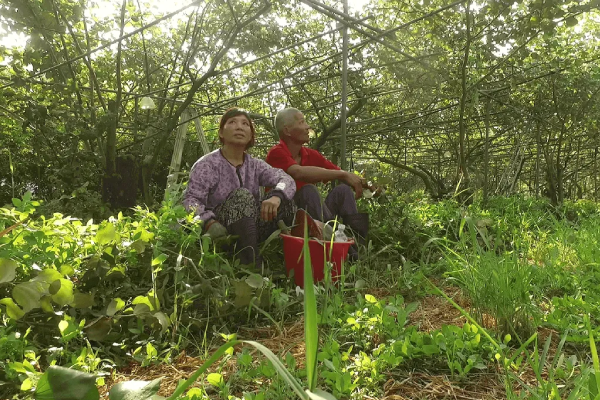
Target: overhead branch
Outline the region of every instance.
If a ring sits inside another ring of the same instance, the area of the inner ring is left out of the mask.
[[[440,188],[436,187],[432,181],[427,173],[403,163],[384,157],[380,155],[375,151],[369,150],[372,156],[379,161],[389,165],[406,171],[420,178],[423,182],[425,186],[426,190],[434,199],[438,199],[444,195],[443,190],[439,190]]]
[[[393,36],[390,34],[386,34],[383,30],[369,25],[345,13],[338,11],[331,7],[313,0],[299,0],[319,12],[331,18],[363,35],[387,48],[404,56],[417,63],[427,70],[438,73],[440,71],[433,71],[432,67],[424,63],[418,59],[406,53],[395,45],[387,42],[382,38]],[[376,32],[377,36],[368,32],[358,27],[358,25],[364,26]]]
[[[340,117],[327,127],[325,129],[315,142],[312,147],[317,150],[325,143],[330,134],[337,130],[341,127],[341,117]],[[359,98],[357,103],[356,103],[351,107],[346,116],[348,118],[353,116],[358,113],[367,102],[366,98]]]
[[[87,67],[90,75],[91,81],[92,101],[93,103],[93,93],[95,87],[98,98],[103,109],[106,111],[107,107],[106,103],[103,97],[102,93],[95,71],[92,65],[89,57],[84,57],[83,60]],[[73,42],[79,54],[83,54],[84,52],[80,45],[76,35],[70,23],[64,15],[65,14],[61,14],[61,17],[69,32],[73,40]],[[85,32],[85,36],[88,46],[89,51],[89,40],[87,28],[87,25],[84,17],[83,21]],[[84,89],[88,88],[82,87]]]
[[[49,72],[59,69],[68,64],[89,56],[94,53],[107,48],[139,33],[143,30],[146,30],[164,21],[193,6],[200,4],[203,0],[197,0],[193,2],[159,18],[144,26],[126,34],[121,35],[117,38],[94,49],[89,50],[85,53],[81,54],[63,62],[54,65],[32,75],[28,78],[34,78],[45,75]],[[0,87],[0,90],[11,86],[15,83],[11,83]]]
[[[255,14],[236,26],[230,34],[220,50],[214,57],[207,71],[198,79],[194,82],[182,104],[180,104],[168,121],[166,132],[161,138],[153,153],[151,164],[152,165],[162,150],[171,132],[178,126],[178,122],[180,117],[188,106],[192,103],[196,93],[207,80],[215,75],[216,67],[229,50],[239,34],[242,30],[257,19],[271,8],[271,3],[268,3],[258,10]]]

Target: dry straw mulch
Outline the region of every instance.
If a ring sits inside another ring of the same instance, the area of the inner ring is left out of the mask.
[[[162,377],[159,395],[167,397],[173,393],[179,381],[186,379],[204,363],[204,358],[191,357],[182,352],[171,364],[160,364],[143,367],[138,364],[132,363],[127,367],[120,369],[114,378],[107,379],[107,384],[100,389],[100,399],[108,399],[108,393],[111,387],[120,382],[132,380],[150,381]],[[283,356],[289,351],[294,356],[298,368],[304,368],[305,357],[304,338],[304,321],[301,319],[282,328],[280,333],[277,329],[271,327],[250,329],[242,328],[238,335],[239,339],[258,341],[270,349],[276,354]],[[236,360],[231,358],[224,366],[220,372],[226,377],[235,372]],[[198,380],[192,387],[202,385],[202,381]],[[258,351],[253,349],[251,353],[256,355]],[[209,368],[209,372],[214,372],[214,368]],[[236,350],[240,349],[239,345]]]
[[[409,373],[406,377],[394,377],[389,379],[384,386],[384,395],[381,400],[431,399],[487,400],[488,399],[499,399],[506,398],[504,388],[497,378],[497,374],[471,374],[464,380],[452,380],[448,375],[440,375],[430,374],[423,372]]]
[[[392,372],[383,387],[383,395],[379,400],[434,399],[480,400],[507,398],[501,375],[498,371],[478,374],[472,373],[462,379],[434,372],[422,371]],[[188,356],[183,352],[171,365],[163,364],[142,367],[135,363],[118,371],[115,377],[107,380],[107,384],[101,390],[101,399],[107,399],[109,389],[118,382],[130,380],[143,380],[148,381],[162,377],[160,395],[169,396],[174,390],[178,382],[187,378],[202,365],[204,359]],[[241,339],[258,341],[280,356],[291,353],[296,360],[298,368],[303,368],[305,360],[304,333],[304,321],[301,319],[286,325],[279,330],[273,327],[253,328],[241,328],[237,336]],[[462,326],[466,321],[465,317],[442,297],[435,295],[428,295],[420,300],[419,308],[409,316],[410,323],[416,325],[422,332],[429,332],[441,328],[443,324]],[[470,310],[470,304],[459,288],[452,286],[440,286],[445,293],[465,309]],[[560,339],[556,332],[540,328],[538,342],[541,348],[550,333],[554,333],[549,356],[552,359]],[[221,372],[226,378],[235,372],[236,362],[233,358],[225,364]],[[529,368],[518,375],[527,384],[536,385],[535,376]],[[379,299],[391,294],[387,289],[368,291]],[[494,327],[495,321],[488,316],[490,320],[483,323],[488,327]],[[199,387],[203,382],[199,381],[194,384]],[[256,350],[251,351],[256,354]]]

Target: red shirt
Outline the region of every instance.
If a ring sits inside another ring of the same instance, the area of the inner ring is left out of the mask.
[[[280,142],[269,150],[265,161],[273,167],[279,168],[286,172],[293,165],[299,164],[294,159],[289,149],[283,140],[280,140]],[[300,151],[300,166],[313,166],[333,170],[340,170],[340,168],[325,158],[321,153],[316,150],[308,148],[303,146]],[[298,181],[296,179],[296,190],[307,184],[306,182]]]

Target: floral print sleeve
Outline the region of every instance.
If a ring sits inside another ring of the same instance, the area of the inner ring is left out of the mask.
[[[195,163],[191,171],[187,189],[184,195],[183,204],[188,211],[193,211],[201,220],[206,221],[215,218],[215,213],[211,210],[207,209],[209,193],[211,189],[216,183],[215,178],[218,167],[209,161],[211,159],[203,157]]]
[[[274,168],[262,160],[254,159],[256,166],[259,183],[260,186],[271,187],[273,191],[280,191],[287,200],[292,200],[296,191],[296,184],[292,177],[285,173],[282,169]]]

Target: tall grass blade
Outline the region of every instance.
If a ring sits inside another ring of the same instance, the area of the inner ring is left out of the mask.
[[[298,381],[285,367],[279,358],[269,349],[263,345],[257,342],[251,341],[243,341],[243,343],[248,344],[254,347],[262,353],[273,365],[282,378],[283,378],[290,388],[302,399],[308,399],[308,395],[303,389],[301,385]]]
[[[594,337],[590,319],[589,315],[586,315],[585,318],[586,323],[589,334],[590,350],[592,357],[594,371],[590,378],[589,386],[590,386],[591,398],[595,400],[600,397],[600,361],[597,350]],[[595,381],[595,385],[593,385],[593,381]]]
[[[306,392],[311,400],[337,400],[333,395],[329,393],[319,389],[315,389],[314,393],[306,389]]]
[[[166,400],[175,400],[190,386],[213,364],[221,358],[229,348],[241,343],[243,341],[235,340],[226,343],[220,347],[217,351],[198,368],[188,379],[178,386],[171,396]]]
[[[230,347],[240,344],[247,344],[253,346],[263,354],[273,365],[280,375],[289,386],[301,399],[308,400],[308,395],[303,389],[301,385],[293,375],[288,371],[280,360],[273,352],[263,345],[257,342],[251,341],[246,341],[234,340],[224,344],[195,372],[188,379],[178,386],[171,396],[166,400],[174,400],[180,397],[186,389],[192,385],[203,373],[207,371],[209,367],[220,359]]]
[[[590,375],[591,371],[588,369],[584,369],[582,372],[575,380],[573,389],[569,395],[566,400],[577,400],[581,398],[580,393],[586,382],[590,379]]]
[[[434,289],[436,291],[456,308],[466,318],[479,329],[488,340],[493,344],[495,348],[500,352],[501,348],[497,342],[492,338],[482,326],[475,321],[468,312],[461,307],[445,293],[434,284],[427,278],[425,277],[427,281]]]
[[[304,284],[305,338],[306,360],[306,367],[308,388],[311,392],[315,389],[316,383],[316,377],[318,342],[317,308],[315,295],[311,262],[309,249],[308,224],[305,220],[304,229],[304,243],[303,247],[304,265]]]

